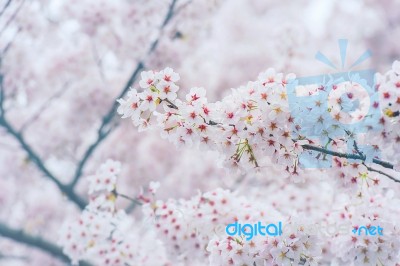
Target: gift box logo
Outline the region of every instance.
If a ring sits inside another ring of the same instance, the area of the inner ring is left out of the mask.
[[[352,152],[354,142],[358,134],[373,130],[379,130],[380,126],[379,121],[380,117],[379,102],[379,97],[375,85],[375,71],[371,69],[366,70],[346,71],[307,77],[300,77],[290,81],[287,86],[287,91],[289,103],[290,111],[294,121],[293,132],[296,139],[309,139],[318,141],[323,147],[329,148],[332,141],[339,138],[346,139],[349,145],[350,153]],[[300,165],[305,168],[326,168],[331,167],[331,156],[327,155],[323,155],[314,151],[305,151],[300,156]],[[342,67],[344,69],[347,47],[347,40],[341,39],[339,45]],[[338,68],[326,57],[320,51],[316,55],[316,59],[337,70]],[[365,51],[350,67],[350,69],[362,63],[371,56],[370,51]],[[371,147],[359,145],[359,149],[362,151]]]

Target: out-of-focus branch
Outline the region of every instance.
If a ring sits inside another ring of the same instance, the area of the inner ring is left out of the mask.
[[[13,229],[9,227],[4,223],[0,223],[0,236],[8,238],[20,243],[36,248],[49,254],[50,255],[67,263],[70,263],[70,259],[64,254],[61,248],[54,244],[48,241],[36,236],[32,236],[21,230]],[[84,262],[80,262],[79,265],[82,266],[90,266],[91,264]]]
[[[41,115],[49,106],[52,101],[60,97],[66,92],[68,87],[68,83],[65,83],[59,91],[58,91],[45,101],[39,109],[21,126],[20,131],[21,132],[23,132],[27,127],[38,119]]]
[[[97,138],[88,148],[85,152],[83,156],[79,161],[74,177],[70,185],[72,189],[77,183],[82,174],[83,169],[86,164],[88,160],[99,145],[109,134],[112,130],[111,123],[116,111],[117,105],[115,102],[102,120],[102,123],[99,129],[98,128]],[[139,62],[136,69],[118,98],[121,98],[129,88],[136,78],[138,74],[143,68],[142,62]]]
[[[4,116],[4,97],[3,80],[3,76],[0,72],[0,118],[3,118]],[[1,58],[0,60],[0,68],[1,66]]]
[[[18,28],[18,29],[15,33],[12,38],[5,46],[0,52],[0,54],[1,56],[7,53],[10,48],[11,48],[14,43],[15,40],[17,36],[21,31],[21,28]]]
[[[5,113],[4,106],[4,102],[5,94],[3,84],[3,76],[4,75],[0,74],[0,127],[2,127],[18,142],[22,149],[26,152],[30,159],[44,175],[54,183],[61,191],[63,193],[73,202],[81,209],[84,209],[87,203],[75,193],[71,187],[64,184],[59,181],[47,168],[44,164],[40,157],[31,147],[25,140],[22,134],[15,129],[9,122],[6,118]]]
[[[5,118],[4,113],[0,119],[0,126],[4,128],[19,144],[24,151],[28,154],[29,158],[46,177],[56,184],[59,189],[73,202],[81,209],[84,209],[87,203],[79,196],[75,193],[71,187],[60,182],[47,168],[39,156],[26,142],[24,138],[21,133],[16,131],[12,126]]]
[[[3,253],[0,253],[0,260],[18,260],[28,262],[29,260],[30,259],[26,256],[21,256],[11,255],[7,255]]]
[[[11,23],[16,17],[20,11],[23,6],[25,2],[25,0],[22,0],[20,5],[19,5],[11,16],[7,21],[4,26],[0,31],[0,36],[1,36]]]
[[[98,130],[97,138],[87,149],[79,161],[74,177],[70,184],[71,188],[74,188],[77,183],[82,175],[83,169],[93,153],[102,142],[111,132],[116,126],[119,122],[113,122],[118,107],[118,103],[114,100],[113,104],[102,120],[102,124]],[[157,47],[164,28],[169,22],[172,19],[177,1],[178,0],[172,0],[162,24],[160,26],[160,37],[153,41],[150,46],[147,52],[147,57],[153,53]],[[134,71],[121,92],[116,99],[122,98],[126,94],[130,87],[135,81],[141,71],[145,69],[145,64],[146,58],[139,61]]]
[[[1,11],[0,12],[0,18],[4,13],[6,9],[7,9],[11,2],[11,0],[8,0],[5,4]]]

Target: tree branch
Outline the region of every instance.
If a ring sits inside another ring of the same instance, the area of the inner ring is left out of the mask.
[[[61,248],[54,244],[50,242],[39,237],[32,236],[28,234],[21,230],[13,229],[2,223],[0,223],[0,235],[4,237],[8,238],[20,243],[39,249],[58,259],[70,264],[70,259],[63,252]],[[90,266],[91,264],[84,262],[80,262],[79,265],[82,266]]]
[[[28,263],[29,262],[29,258],[26,256],[9,255],[3,254],[5,253],[0,253],[0,260],[19,260],[24,261]]]
[[[1,11],[0,12],[0,18],[2,16],[10,4],[11,2],[11,0],[8,0],[5,4]]]
[[[50,105],[54,100],[61,97],[64,93],[68,91],[68,83],[65,83],[60,90],[55,93],[44,102],[34,114],[23,123],[19,130],[21,132],[25,131],[25,129],[37,120],[39,119],[42,114]]]
[[[6,129],[7,132],[17,141],[24,151],[28,154],[29,158],[45,176],[51,180],[61,191],[63,193],[73,202],[81,209],[84,209],[87,203],[74,192],[72,188],[60,182],[46,167],[43,162],[38,155],[26,142],[22,135],[13,128],[5,118],[3,113],[0,119],[0,126]]]
[[[0,118],[4,117],[4,97],[3,80],[3,76],[0,72]],[[1,66],[1,57],[0,59],[0,68]]]
[[[311,145],[307,144],[302,145],[303,149],[316,151],[321,153],[348,159],[360,160],[365,167],[370,171],[376,172],[385,176],[396,182],[400,182],[400,180],[397,179],[393,177],[388,174],[376,169],[370,167],[365,164],[366,156],[361,152],[360,152],[356,143],[354,143],[354,146],[358,154],[350,154],[332,151],[324,148]],[[389,169],[394,169],[394,167],[391,163],[374,158],[373,163],[377,164]]]
[[[350,159],[365,161],[366,160],[366,156],[364,155],[362,156],[358,154],[350,154],[332,151],[324,148],[311,145],[307,144],[303,144],[305,145],[302,145],[303,149],[310,150],[312,150],[326,154],[338,157]],[[391,163],[374,158],[373,163],[377,164],[389,169],[393,169],[395,167]]]
[[[378,173],[387,177],[395,182],[396,182],[400,183],[400,180],[399,180],[384,172],[370,167],[368,166],[363,162],[363,164],[367,169],[367,170]]]
[[[0,36],[2,36],[4,32],[8,27],[11,23],[16,17],[22,8],[25,3],[25,0],[22,0],[20,5],[18,6],[14,12],[6,22],[4,26],[0,31]]]
[[[115,100],[111,107],[102,120],[102,124],[98,130],[97,139],[89,146],[80,160],[76,170],[72,181],[69,186],[72,188],[74,188],[82,175],[83,169],[95,150],[111,132],[116,126],[120,122],[114,122],[114,126],[112,123],[115,117],[117,108],[119,104]],[[173,16],[177,0],[172,0],[167,13],[160,27],[160,35],[157,39],[152,42],[148,51],[147,52],[147,56],[151,55],[154,52],[158,45],[162,32]],[[123,89],[116,99],[122,98],[127,92],[131,86],[135,81],[141,71],[145,69],[145,64],[144,66],[145,58],[144,60],[139,61],[133,73]]]
[[[3,76],[4,75],[0,74],[0,127],[2,127],[18,142],[21,147],[27,154],[29,158],[45,176],[51,180],[61,191],[63,193],[73,202],[81,209],[84,209],[87,203],[74,192],[73,188],[61,183],[47,168],[39,156],[30,146],[25,140],[22,134],[14,129],[11,124],[7,121],[5,117],[4,102],[5,96],[3,84]],[[1,65],[1,57],[0,59],[0,67]]]
[[[91,144],[85,152],[83,156],[79,161],[79,163],[75,172],[74,178],[70,184],[70,188],[74,188],[82,174],[83,169],[89,159],[97,148],[102,142],[111,132],[113,128],[110,125],[115,115],[118,105],[119,104],[115,101],[105,116],[103,117],[101,126],[98,130],[97,138],[96,141]],[[136,79],[139,73],[144,67],[142,62],[139,62],[134,72],[120,94],[116,99],[123,97],[129,89],[131,85]]]

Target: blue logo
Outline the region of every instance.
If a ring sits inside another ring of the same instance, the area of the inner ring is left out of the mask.
[[[228,235],[233,236],[237,235],[241,236],[242,235],[246,236],[246,240],[249,241],[255,236],[259,235],[264,236],[268,235],[269,236],[281,236],[282,234],[282,222],[278,222],[278,224],[272,224],[274,223],[264,225],[260,222],[253,224],[248,224],[250,223],[242,224],[237,222],[230,224],[227,225],[225,230]]]
[[[355,235],[356,234],[360,235],[363,231],[365,235],[369,235],[374,236],[377,234],[381,236],[383,235],[383,228],[379,226],[371,226],[365,227],[367,226],[363,226],[359,227],[355,227],[352,231]]]
[[[288,82],[287,89],[290,111],[294,120],[293,131],[294,138],[301,139],[310,139],[314,141],[318,141],[321,146],[329,149],[333,140],[340,138],[346,139],[349,144],[350,154],[354,151],[353,143],[356,139],[357,134],[381,128],[380,123],[379,97],[375,88],[374,69],[341,72],[293,79]],[[326,168],[331,167],[332,160],[330,155],[322,155],[315,151],[304,151],[300,157],[300,165],[305,168]],[[379,154],[369,146],[358,145],[359,151],[365,153],[368,161]],[[344,70],[347,48],[347,40],[341,39],[339,45],[342,66]],[[316,53],[316,59],[333,68],[338,69],[329,59],[320,52]],[[366,51],[351,65],[350,69],[362,63],[371,56],[371,51]]]

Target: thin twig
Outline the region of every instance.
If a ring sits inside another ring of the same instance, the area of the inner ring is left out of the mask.
[[[68,86],[68,83],[65,83],[59,91],[58,91],[44,102],[40,108],[21,126],[20,131],[21,132],[25,131],[25,130],[30,124],[34,123],[49,106],[53,100],[54,100],[61,97],[67,90]]]
[[[25,3],[25,0],[22,0],[21,4],[19,5],[15,11],[7,21],[4,26],[1,30],[0,32],[0,36],[3,35],[4,32],[10,24],[16,17],[20,11],[22,7]]]
[[[163,99],[165,100],[161,100],[161,102],[164,101],[168,103],[168,107],[178,110],[180,109],[173,103],[168,99]]]
[[[21,31],[21,27],[19,27],[11,39],[0,52],[0,56],[5,55],[12,46],[16,38]]]
[[[103,117],[101,126],[98,130],[97,137],[96,141],[91,144],[85,152],[83,156],[79,161],[79,163],[75,172],[74,178],[70,184],[71,187],[75,187],[80,178],[82,174],[83,169],[89,159],[93,153],[106,137],[110,134],[113,129],[110,125],[115,115],[118,106],[118,102],[114,102],[107,114]],[[137,76],[144,66],[140,61],[133,74],[129,80],[126,84],[123,90],[117,98],[117,99],[123,97],[130,87],[132,83],[136,80]]]
[[[395,182],[396,182],[400,183],[400,180],[399,180],[384,172],[373,168],[368,166],[363,162],[362,164],[367,168],[367,170],[378,173],[387,177]]]
[[[142,204],[139,200],[128,196],[117,192],[114,192],[116,195],[117,196],[121,197],[130,201],[136,205],[142,205]]]
[[[0,235],[4,237],[8,238],[20,243],[39,249],[56,258],[62,261],[67,263],[71,263],[70,259],[64,254],[62,248],[48,241],[36,236],[32,236],[21,230],[13,229],[2,223],[0,223]],[[80,262],[79,265],[82,266],[90,266],[91,264],[84,262]]]
[[[112,124],[119,104],[115,100],[111,107],[102,120],[102,124],[98,130],[98,135],[96,140],[89,146],[80,160],[74,175],[73,179],[70,184],[71,188],[74,188],[82,175],[83,169],[93,153],[102,142],[111,132],[116,126],[119,123],[115,121],[113,126]],[[170,5],[167,13],[163,22],[160,27],[160,37],[153,41],[147,53],[147,57],[154,52],[158,45],[163,30],[168,23],[172,19],[177,0],[173,0]],[[136,67],[128,81],[123,89],[116,99],[122,98],[127,92],[131,86],[137,78],[140,72],[145,69],[144,63],[146,59],[139,61]]]
[[[360,156],[364,156],[364,155],[359,149],[356,141],[354,141],[353,145],[355,149],[355,150]]]

